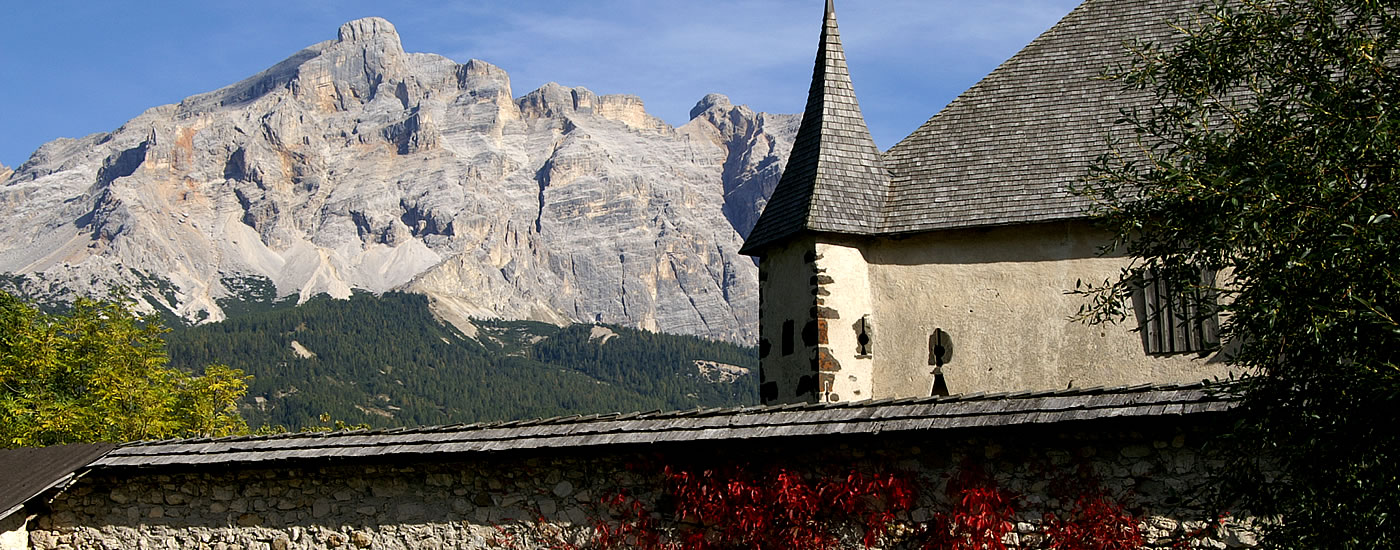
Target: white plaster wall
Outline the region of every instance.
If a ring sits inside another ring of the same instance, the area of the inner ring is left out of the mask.
[[[802,344],[801,331],[814,304],[810,281],[813,272],[804,257],[815,246],[810,239],[800,239],[786,245],[770,249],[762,259],[760,269],[762,274],[760,282],[761,300],[760,329],[760,346],[765,340],[769,347],[768,354],[760,359],[764,382],[776,382],[778,386],[777,398],[770,403],[790,403],[809,399],[798,399],[794,392],[802,376],[811,374],[812,352]],[[789,355],[782,354],[783,328],[785,320],[794,322],[794,352]]]
[[[1186,355],[1153,358],[1145,354],[1133,315],[1117,325],[1088,325],[1070,319],[1087,299],[1069,294],[1078,279],[1092,283],[1115,277],[1126,263],[1124,258],[1098,256],[1096,247],[1107,241],[1108,235],[1083,223],[1073,222],[976,230],[945,231],[898,239],[872,240],[867,250],[877,326],[874,390],[875,398],[928,396],[933,381],[928,350],[928,336],[940,327],[953,338],[953,358],[943,368],[950,393],[1014,391],[1197,381],[1227,374],[1221,363]]]
[[[827,347],[841,368],[824,399],[829,402],[871,399],[873,379],[873,356],[858,356],[857,329],[862,316],[874,314],[871,297],[868,265],[861,249],[853,246],[818,241],[816,245],[818,274],[830,277],[832,282],[822,286],[831,293],[818,298],[823,307],[835,311],[839,317],[827,320]],[[875,342],[877,354],[880,342]]]

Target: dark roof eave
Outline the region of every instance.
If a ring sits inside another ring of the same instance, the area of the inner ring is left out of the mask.
[[[1066,215],[1023,220],[1007,219],[994,219],[983,221],[963,222],[944,225],[932,225],[881,232],[879,236],[885,237],[904,238],[916,235],[948,231],[990,229],[1020,226],[1028,226],[1057,223],[1094,220],[1095,216],[1085,213]]]
[[[109,443],[74,444],[35,448],[0,449],[0,517],[5,517],[19,509],[34,498],[66,483],[78,472],[85,470],[94,462],[119,447]]]
[[[814,237],[819,240],[824,236],[832,236],[866,238],[885,236],[888,234],[877,231],[862,232],[803,229],[795,231],[782,235],[776,235],[759,240],[746,241],[739,251],[740,254],[756,257],[766,256],[765,251],[776,247],[783,246],[805,237]]]
[[[932,226],[900,230],[860,232],[806,230],[760,240],[746,241],[739,251],[740,254],[756,257],[764,257],[766,250],[787,244],[803,237],[815,237],[819,240],[826,235],[834,236],[864,238],[906,238],[924,234],[950,231],[988,229],[1007,227],[1039,225],[1044,224],[1094,220],[1095,216],[1085,213],[1030,220],[991,220],[983,222],[960,223],[943,226]]]

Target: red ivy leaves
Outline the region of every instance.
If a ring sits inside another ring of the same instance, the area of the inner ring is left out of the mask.
[[[1099,477],[1088,463],[1079,464],[1076,474],[1057,476],[1051,483],[1052,494],[1064,501],[1072,501],[1074,505],[1065,518],[1049,513],[1043,515],[1042,524],[1048,545],[1053,550],[1124,550],[1141,548],[1145,543],[1138,520],[1102,488]]]
[[[755,476],[750,468],[704,469],[693,470],[667,466],[662,473],[670,496],[668,515],[673,521],[664,537],[650,511],[629,497],[612,498],[607,502],[623,520],[615,527],[599,525],[599,545],[604,548],[638,548],[660,550],[699,550],[783,548],[798,550],[832,549],[838,543],[834,530],[853,525],[864,529],[866,547],[873,545],[893,523],[899,511],[908,511],[915,503],[914,489],[907,477],[887,473],[875,474],[853,471],[843,476],[811,476],[777,466]]]
[[[921,537],[927,550],[1007,550],[1006,539],[1013,529],[1019,497],[1001,487],[974,465],[966,464],[946,486],[951,507],[921,526],[907,523],[908,515],[918,501],[912,477],[895,473],[852,470],[842,475],[815,475],[781,467],[764,470],[747,467],[691,469],[666,466],[661,472],[666,494],[660,514],[623,493],[603,500],[620,521],[612,525],[598,521],[596,543],[602,549],[685,550],[769,549],[824,550],[838,546],[837,533],[859,528],[867,549],[881,543],[896,525],[905,520],[903,535]],[[1123,550],[1141,548],[1144,542],[1137,519],[1094,483],[1080,483],[1073,510],[1064,518],[1047,512],[1042,520],[1046,544],[1053,550]]]
[[[1064,519],[1048,514],[1044,517],[1044,528],[1051,550],[1127,550],[1141,548],[1144,542],[1138,521],[1119,504],[1100,492],[1078,496],[1068,518]]]
[[[968,464],[947,484],[946,492],[954,507],[946,513],[935,514],[933,523],[929,528],[933,531],[924,548],[931,550],[1006,550],[1005,537],[1012,531],[1016,496],[1000,487],[975,465]]]

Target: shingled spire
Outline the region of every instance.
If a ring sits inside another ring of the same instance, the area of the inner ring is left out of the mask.
[[[740,253],[760,256],[763,249],[806,231],[866,235],[875,234],[880,229],[881,211],[889,184],[889,176],[862,116],[849,75],[832,0],[828,0],[806,110],[783,176]]]

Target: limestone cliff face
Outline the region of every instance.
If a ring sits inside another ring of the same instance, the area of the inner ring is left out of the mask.
[[[717,141],[726,145],[727,154],[722,177],[725,196],[724,212],[734,228],[746,238],[779,181],[801,122],[801,115],[777,115],[754,112],[746,106],[733,106],[725,95],[711,94],[704,97],[690,112],[692,121],[702,121],[718,135]]]
[[[768,115],[733,106],[722,96],[705,96],[688,123],[675,129],[646,112],[640,99],[550,84],[515,99],[506,71],[477,59],[461,64],[437,55],[404,52],[392,24],[373,17],[344,24],[335,39],[310,46],[264,72],[222,89],[149,110],[110,133],[48,142],[12,173],[0,166],[0,271],[23,275],[26,292],[40,294],[101,293],[115,284],[143,290],[149,301],[191,320],[222,319],[221,300],[246,298],[270,282],[278,296],[348,295],[354,290],[404,289],[428,294],[443,316],[602,322],[751,342],[757,330],[757,278],[754,263],[736,252],[773,187],[796,131],[800,115]]]

